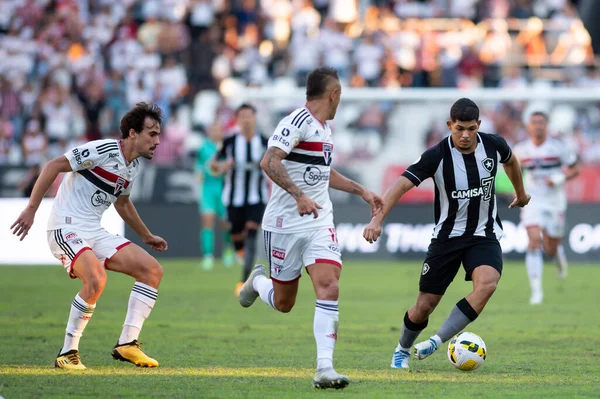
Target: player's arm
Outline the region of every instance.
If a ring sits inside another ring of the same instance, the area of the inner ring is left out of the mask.
[[[382,210],[383,204],[381,197],[358,183],[344,176],[333,168],[330,169],[329,187],[338,190],[361,196],[360,197],[371,206],[372,216],[374,216]]]
[[[33,188],[28,205],[11,227],[13,234],[17,235],[21,241],[27,236],[28,232],[33,225],[35,214],[43,198],[59,174],[65,172],[70,172],[72,168],[70,163],[66,156],[60,156],[47,163],[42,170]]]
[[[233,145],[233,141],[235,136],[231,136],[231,137],[225,140],[220,150],[218,151],[210,162],[210,168],[211,172],[218,176],[223,174],[229,171],[233,167],[234,163],[234,159],[227,159],[227,149],[229,145]]]
[[[167,242],[160,237],[152,234],[140,217],[135,207],[128,197],[130,196],[121,194],[117,199],[114,204],[116,210],[123,220],[141,237],[143,241],[154,249],[154,250],[161,251],[167,250],[168,246]]]
[[[523,183],[522,168],[517,156],[513,154],[511,149],[503,138],[499,136],[493,136],[496,142],[497,150],[500,155],[500,161],[503,165],[505,171],[514,188],[516,197],[509,206],[510,209],[516,206],[523,207],[529,203],[531,196],[527,194]]]
[[[577,154],[574,151],[568,150],[563,153],[561,157],[562,162],[567,165],[562,171],[551,176],[547,180],[547,184],[550,186],[560,186],[569,180],[573,179],[579,175],[580,171]]]
[[[261,168],[273,182],[279,186],[287,192],[296,200],[298,211],[301,216],[313,214],[315,219],[318,217],[318,209],[323,209],[320,205],[316,203],[303,192],[293,181],[287,172],[282,162],[288,154],[282,149],[272,146],[267,149],[260,163]]]

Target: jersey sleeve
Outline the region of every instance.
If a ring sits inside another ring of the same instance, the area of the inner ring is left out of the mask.
[[[512,151],[510,147],[504,138],[496,134],[489,134],[488,136],[494,144],[496,150],[500,156],[500,163],[505,163],[510,160],[512,155]]]
[[[121,195],[130,195],[134,181],[136,180],[139,175],[140,171],[140,163],[139,159],[135,159],[132,163],[133,163],[133,169],[134,167],[133,176],[129,182],[122,190]]]
[[[404,171],[402,175],[410,180],[415,186],[419,186],[426,179],[434,175],[442,159],[442,152],[439,144],[427,150],[411,165]]]
[[[293,148],[297,146],[305,137],[305,133],[303,129],[299,129],[291,124],[285,123],[282,122],[278,125],[273,134],[268,141],[268,148],[275,147],[280,149],[289,154]]]
[[[99,153],[97,146],[98,142],[90,142],[71,149],[64,154],[64,155],[68,160],[73,171],[77,171],[94,168],[96,166],[100,165],[103,155]],[[112,149],[113,144],[106,144],[106,147],[102,147],[102,152],[113,150]],[[115,141],[114,148],[115,150],[119,150],[118,144]]]
[[[564,149],[565,150],[561,152],[561,163],[569,167],[573,166],[577,163],[578,159],[578,156],[576,152],[573,148],[574,147],[565,143]]]

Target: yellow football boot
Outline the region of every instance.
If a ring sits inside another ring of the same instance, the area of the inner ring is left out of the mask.
[[[86,368],[81,362],[80,356],[78,350],[73,349],[63,354],[59,354],[55,360],[55,367],[64,369],[69,370],[85,370]]]
[[[157,367],[159,365],[158,361],[148,356],[142,351],[140,347],[141,343],[136,340],[134,340],[131,342],[119,345],[118,342],[112,351],[112,357],[116,360],[126,361],[134,364],[139,367],[150,367],[148,368]]]

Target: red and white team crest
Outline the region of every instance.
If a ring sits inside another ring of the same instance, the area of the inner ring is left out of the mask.
[[[327,165],[328,167],[331,163],[331,157],[333,149],[333,145],[328,143],[324,143],[322,149],[323,147],[323,153],[326,167]]]
[[[124,188],[126,181],[122,177],[118,177],[115,184],[115,189],[114,194],[116,195]]]

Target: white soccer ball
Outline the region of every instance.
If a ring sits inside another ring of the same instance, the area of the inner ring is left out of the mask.
[[[451,339],[448,348],[448,359],[453,366],[463,371],[469,371],[474,370],[481,366],[485,361],[487,354],[486,346],[483,340],[477,335],[470,332],[461,332]]]

